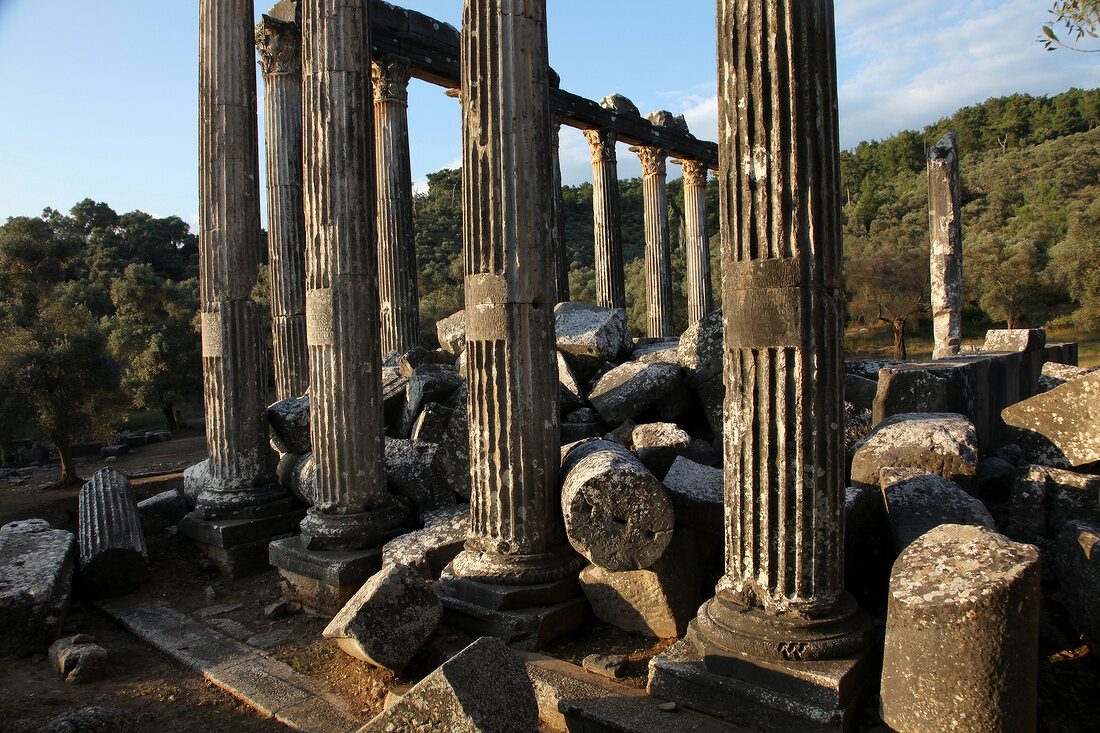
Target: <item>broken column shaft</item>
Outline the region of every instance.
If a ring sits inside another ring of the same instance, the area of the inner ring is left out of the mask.
[[[419,299],[412,207],[412,186],[407,111],[407,87],[410,77],[410,65],[406,59],[387,57],[373,62],[374,120],[377,160],[378,210],[378,266],[382,324],[382,353],[403,353],[420,344]]]
[[[929,150],[927,166],[928,175],[930,250],[931,306],[933,317],[934,350],[933,359],[957,355],[961,346],[962,280],[962,261],[961,194],[959,174],[959,154],[956,135],[952,130]]]
[[[645,237],[645,263],[647,306],[647,336],[652,337],[669,337],[674,335],[667,192],[666,188],[667,168],[667,155],[665,151],[655,147],[630,148],[639,155],[642,164]]]
[[[710,254],[707,220],[706,185],[708,170],[707,164],[699,161],[681,160],[685,203],[685,224],[686,238],[682,244],[685,248],[687,260],[688,300],[688,326],[696,324],[714,309],[711,281]]]
[[[585,129],[584,133],[592,152],[593,178],[593,201],[596,290],[596,305],[609,308],[625,308],[625,278],[621,234],[621,223],[617,169],[617,160],[615,148],[617,137],[613,131]]]

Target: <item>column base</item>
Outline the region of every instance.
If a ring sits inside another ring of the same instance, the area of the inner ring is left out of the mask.
[[[193,498],[199,518],[206,521],[260,519],[284,514],[292,510],[293,500],[285,488],[273,481],[265,482],[260,477],[258,485],[247,485],[231,488],[222,487],[223,482],[213,475],[209,458],[184,469],[184,494]]]
[[[313,551],[330,552],[355,552],[368,548],[379,547],[403,531],[404,510],[394,502],[386,506],[358,513],[340,514],[319,511],[316,507],[310,507],[301,523],[301,540],[303,548]]]
[[[279,569],[281,590],[286,599],[299,603],[310,612],[327,617],[335,616],[366,581],[382,567],[382,546],[350,552],[318,551],[306,549],[300,536],[292,536],[271,542],[268,549],[269,564]]]
[[[193,540],[198,546],[218,567],[221,572],[236,578],[258,573],[268,569],[268,544],[274,539],[292,536],[303,516],[303,510],[288,511],[282,514],[256,519],[230,519],[206,520],[196,510],[185,516],[178,525],[180,534]]]

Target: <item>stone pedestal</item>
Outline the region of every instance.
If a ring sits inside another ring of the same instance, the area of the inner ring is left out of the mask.
[[[545,0],[527,3],[524,14],[513,13],[504,0],[468,0],[464,15],[462,58],[464,234],[471,475],[470,532],[464,548],[446,570],[440,584],[446,617],[460,627],[534,645],[574,626],[583,617],[583,601],[576,596],[575,576],[581,560],[566,544],[556,503],[559,455],[558,380],[554,333],[553,256],[550,239],[551,160]],[[572,600],[562,599],[557,585],[572,580]],[[495,595],[512,599],[500,606],[485,599]],[[485,78],[480,69],[492,67],[498,72]]]
[[[625,278],[621,237],[621,221],[615,145],[618,138],[614,132],[601,130],[586,130],[584,134],[592,151],[593,185],[594,246],[596,279],[596,305],[608,308],[625,308]]]
[[[706,185],[708,171],[707,164],[699,161],[683,160],[679,162],[682,168],[685,203],[685,240],[682,244],[685,248],[687,260],[688,300],[688,326],[695,325],[714,309],[711,278],[709,237],[707,226]]]
[[[647,336],[652,337],[670,337],[674,335],[670,248],[668,225],[668,206],[666,186],[667,154],[662,149],[650,147],[630,148],[638,154],[642,164],[645,237],[645,262],[647,309]]]
[[[957,355],[962,342],[961,324],[962,310],[962,263],[961,192],[959,174],[959,154],[956,134],[949,131],[928,153],[929,228],[931,243],[930,253],[931,305],[933,316],[934,348],[933,359]]]
[[[382,547],[376,547],[350,552],[311,551],[304,547],[300,536],[291,536],[271,542],[267,547],[269,564],[279,570],[282,594],[289,600],[300,603],[312,612],[326,616],[334,616],[372,575],[382,567]]]

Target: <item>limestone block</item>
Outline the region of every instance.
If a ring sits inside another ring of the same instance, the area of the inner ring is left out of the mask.
[[[415,441],[421,441],[435,443],[439,443],[443,440],[454,410],[438,403],[430,402],[424,405],[413,426],[409,437]]]
[[[1006,533],[1016,541],[1037,543],[1046,538],[1053,539],[1069,520],[1100,522],[1100,476],[1087,475],[1039,465],[1030,465],[1023,471],[1012,486],[1009,508],[1009,522]]]
[[[346,653],[376,666],[395,671],[403,669],[436,629],[442,616],[442,605],[434,592],[414,569],[401,564],[388,564],[370,578],[333,619],[323,632],[324,637],[334,639]]]
[[[565,446],[578,441],[603,435],[607,429],[607,425],[600,419],[599,414],[590,408],[584,408],[569,412],[560,423],[561,444]]]
[[[579,383],[561,352],[555,352],[558,367],[559,389],[559,405],[562,415],[586,407],[587,403]]]
[[[631,356],[631,360],[646,362],[658,362],[675,363],[679,361],[679,351],[680,337],[664,337],[660,338],[640,339],[635,345]]]
[[[724,414],[725,386],[723,376],[719,374],[695,387],[695,391],[701,404],[704,416],[717,441],[720,443],[724,428]]]
[[[0,528],[0,601],[0,653],[30,654],[44,652],[59,633],[69,608],[77,552],[75,538],[67,531],[54,529],[43,519],[28,519],[9,523]]]
[[[457,369],[451,365],[431,364],[424,364],[415,368],[406,387],[406,397],[398,433],[395,437],[404,437],[410,434],[413,426],[423,406],[431,402],[442,403],[461,386],[464,382]]]
[[[674,507],[676,523],[717,536],[723,536],[724,470],[704,465],[678,455],[662,482]]]
[[[280,454],[291,453],[303,454],[312,451],[310,435],[310,402],[308,394],[301,397],[281,400],[269,406],[267,412],[271,441]]]
[[[415,570],[426,580],[438,580],[447,564],[462,550],[469,531],[469,505],[464,504],[430,513],[425,520],[436,520],[421,529],[398,536],[383,545],[382,564],[393,563],[408,566]]]
[[[1034,546],[1018,544],[979,526],[942,525],[910,544],[895,563],[891,577],[881,689],[883,720],[898,733],[921,731],[992,730],[1034,730],[1036,726],[1040,584],[1039,552]]]
[[[59,639],[49,647],[48,656],[54,672],[67,683],[76,684],[97,680],[104,676],[107,670],[108,653],[106,649],[95,643],[95,639],[85,633]]]
[[[1079,466],[1100,460],[1100,431],[1097,427],[1100,414],[1100,371],[1067,383],[1006,408],[1000,413],[1007,424],[1038,433],[1048,439],[1058,447],[1072,466]]]
[[[1046,334],[1045,329],[992,329],[987,331],[983,351],[990,352],[1023,352],[1041,350],[1046,346]]]
[[[561,499],[567,536],[572,546],[592,563],[613,571],[635,570],[648,567],[665,551],[672,538],[674,515],[672,505],[664,488],[636,457],[621,445],[610,441],[594,440],[574,445],[565,456],[562,467],[563,481]]]
[[[387,427],[394,428],[400,423],[406,399],[406,390],[408,382],[408,377],[400,374],[399,368],[393,367],[384,367],[382,371],[382,396],[384,421]]]
[[[609,425],[618,425],[655,405],[675,390],[682,380],[682,371],[678,364],[627,362],[603,374],[588,396],[592,406]]]
[[[1057,570],[1063,598],[1075,627],[1085,638],[1086,642],[1094,652],[1100,649],[1100,523],[1091,524],[1078,521],[1071,521],[1066,523],[1059,535],[1056,550]]]
[[[386,478],[390,492],[408,498],[416,507],[419,514],[452,506],[456,503],[454,492],[445,479],[439,444],[403,439],[386,438],[385,443]]]
[[[555,307],[556,347],[579,379],[584,380],[589,378],[604,364],[619,359],[621,355],[630,351],[632,343],[627,325],[627,315],[624,309],[607,308],[575,302],[562,302]]]
[[[892,415],[908,413],[957,413],[967,416],[981,431],[990,432],[993,412],[990,406],[990,386],[982,380],[988,380],[991,366],[988,359],[955,357],[931,362],[911,362],[883,368],[879,371],[878,384],[873,410],[873,419],[876,424]],[[983,441],[992,437],[983,434],[978,435]]]
[[[639,460],[659,479],[663,479],[675,460],[681,456],[686,456],[691,452],[692,442],[691,435],[674,423],[667,422],[640,424],[632,431],[631,440]]]
[[[1066,383],[1083,377],[1097,370],[1096,366],[1090,369],[1051,361],[1047,361],[1043,364],[1039,381],[1039,393],[1047,392]]]
[[[370,721],[357,733],[396,733],[406,731],[447,731],[451,733],[529,733],[538,729],[538,707],[532,683],[523,660],[503,642],[491,637],[482,637],[432,672],[402,696],[400,700]]]
[[[901,551],[915,540],[933,528],[945,524],[981,526],[996,532],[996,523],[982,502],[963,491],[956,483],[937,475],[913,468],[890,468],[881,469],[881,485],[891,532],[897,551]]]
[[[892,416],[879,423],[867,437],[856,444],[851,469],[852,482],[857,485],[879,485],[879,471],[885,467],[905,467],[918,468],[950,479],[965,489],[969,489],[977,469],[978,457],[977,437],[973,425],[963,415],[948,413],[905,413]]]
[[[189,510],[186,500],[178,489],[170,489],[136,503],[137,509],[143,532],[148,533],[162,533],[167,529],[176,527]]]
[[[452,354],[458,356],[466,347],[466,318],[465,311],[461,310],[437,322],[436,329],[438,338],[441,348]]]
[[[136,497],[128,479],[122,474],[106,467],[97,472],[82,487],[78,496],[80,577],[85,591],[94,598],[111,598],[129,593],[151,576],[149,563],[147,548],[138,513]]]
[[[722,373],[722,356],[724,332],[723,328],[722,309],[717,309],[708,314],[700,322],[689,327],[681,336],[678,352],[679,363],[684,368],[686,377],[689,383],[696,386]]]

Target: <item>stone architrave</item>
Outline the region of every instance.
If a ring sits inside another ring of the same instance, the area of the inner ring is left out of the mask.
[[[401,354],[420,344],[419,297],[412,206],[412,183],[407,112],[407,87],[410,77],[410,65],[407,60],[396,57],[387,57],[373,61],[374,126],[377,161],[378,211],[378,263],[383,354],[394,352]]]
[[[962,301],[962,261],[963,255],[961,217],[962,210],[959,171],[959,152],[955,131],[950,131],[929,151],[927,164],[929,203],[931,306],[933,314],[934,346],[933,359],[957,355],[962,342],[961,325]]]
[[[616,133],[605,130],[585,130],[584,134],[591,149],[593,170],[593,206],[595,247],[596,305],[608,308],[625,308],[625,277],[621,236],[621,221],[617,172]]]
[[[643,175],[643,190],[645,237],[645,262],[647,309],[647,336],[652,337],[669,337],[674,335],[671,269],[666,181],[667,177],[667,154],[663,149],[652,147],[637,147],[630,150],[639,154]]]
[[[518,14],[506,0],[466,0],[462,38],[463,168],[466,323],[471,497],[469,538],[445,575],[447,594],[471,585],[525,586],[555,582],[577,571],[580,559],[565,542],[561,516],[556,506],[559,453],[558,373],[555,352],[553,261],[550,238],[551,162],[545,0],[529,1]],[[498,72],[484,77],[479,70],[489,67]]]
[[[726,571],[713,598],[701,607],[690,634],[707,673],[741,679],[738,688],[759,707],[784,695],[806,705],[827,703],[835,715],[850,719],[857,702],[846,692],[858,688],[856,677],[864,671],[870,621],[843,586],[844,444],[841,249],[835,47],[832,1],[804,0],[776,5],[743,0],[718,0],[719,131],[724,322]],[[660,678],[661,659],[655,659],[651,689],[670,689]],[[806,685],[806,661],[814,661],[814,685]],[[712,702],[726,715],[733,706],[717,696]]]
[[[302,544],[306,550],[352,551],[381,544],[397,531],[403,514],[387,490],[384,467],[379,298],[375,241],[374,138],[368,4],[346,0],[321,0],[303,6],[303,92],[305,155],[305,208],[307,241],[311,242],[306,258],[306,308],[310,371],[311,433],[315,466],[316,500],[301,523]]]
[[[557,302],[568,302],[570,298],[569,275],[569,262],[564,239],[564,210],[562,200],[561,170],[559,153],[560,147],[560,131],[562,123],[560,115],[553,115],[551,125],[552,197],[551,236],[554,265],[555,293]]]
[[[687,258],[688,302],[688,326],[698,323],[714,309],[711,279],[709,238],[707,227],[706,185],[708,173],[707,163],[683,159],[680,163],[682,168],[685,203],[686,238],[684,244]]]
[[[305,317],[305,241],[302,178],[302,125],[301,40],[297,2],[284,0],[269,11],[254,30],[264,82],[267,204],[274,370],[277,400],[298,398],[307,392],[309,380]]]
[[[267,401],[261,306],[251,299],[262,255],[258,179],[258,151],[253,3],[222,0],[200,1],[199,128],[200,223],[199,227],[201,336],[208,459],[184,472],[189,495],[197,495],[196,519],[203,521],[254,517],[261,514],[286,512],[287,507],[277,501],[287,495],[273,480],[273,464],[264,409]]]

